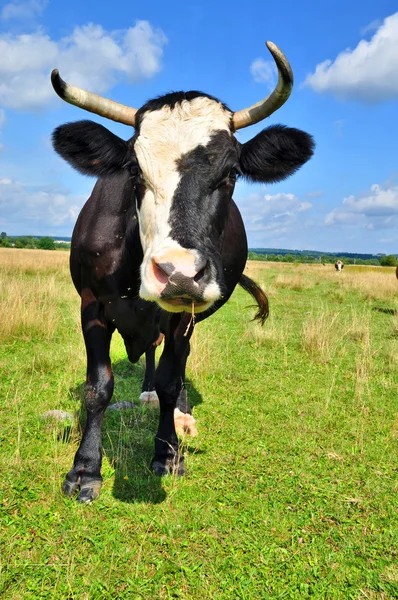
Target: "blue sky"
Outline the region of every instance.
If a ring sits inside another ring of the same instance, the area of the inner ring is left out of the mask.
[[[276,2],[253,0],[250,4],[209,0],[197,2],[126,2],[100,3],[92,1],[14,0],[0,3],[0,230],[12,235],[70,235],[78,213],[95,182],[76,173],[54,154],[50,141],[51,131],[61,123],[87,118],[100,122],[126,140],[133,131],[65,104],[52,91],[49,74],[55,66],[69,82],[138,108],[147,100],[167,91],[198,89],[218,97],[235,111],[252,104],[268,94],[276,81],[274,67],[264,44],[269,39],[281,47],[291,63],[296,83],[290,100],[264,123],[239,131],[239,141],[246,141],[264,127],[278,122],[310,131],[318,144],[314,158],[290,179],[269,187],[238,182],[234,196],[244,217],[250,246],[335,251],[398,253],[398,8],[396,2],[359,0],[320,3],[313,0]]]

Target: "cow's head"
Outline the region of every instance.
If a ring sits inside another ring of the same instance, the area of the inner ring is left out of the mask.
[[[196,312],[204,311],[223,295],[223,276],[220,255],[222,237],[237,176],[241,175],[252,181],[267,183],[281,181],[296,171],[312,156],[314,144],[311,136],[302,131],[277,125],[264,130],[248,142],[240,144],[233,133],[238,129],[259,122],[276,110],[288,99],[293,83],[293,76],[288,61],[276,46],[267,42],[278,68],[278,84],[269,97],[247,109],[235,113],[215,98],[198,92],[172,93],[149,102],[138,111],[64,83],[55,69],[52,74],[52,82],[57,93],[66,101],[100,115],[135,127],[135,136],[126,143],[100,125],[87,121],[63,125],[55,130],[53,140],[56,151],[82,173],[105,177],[129,168],[133,177],[139,227],[144,256],[141,268],[141,296],[172,312],[190,311],[193,302]]]

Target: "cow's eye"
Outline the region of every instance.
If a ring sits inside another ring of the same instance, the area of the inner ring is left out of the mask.
[[[225,177],[221,180],[217,186],[217,188],[228,187],[230,187],[234,185],[236,181],[236,179],[238,175],[238,170],[235,168],[231,168]]]
[[[138,164],[136,163],[132,163],[130,166],[130,171],[132,176],[135,177],[139,176],[140,174],[140,169]]]
[[[232,181],[236,181],[237,175],[238,177],[238,172],[236,168],[232,168],[229,172],[227,178],[231,180]]]

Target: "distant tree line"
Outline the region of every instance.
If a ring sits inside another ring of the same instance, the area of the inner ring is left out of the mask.
[[[323,255],[312,253],[307,254],[299,251],[288,253],[283,252],[279,253],[275,251],[268,253],[261,253],[251,250],[248,254],[248,260],[266,261],[273,262],[303,263],[310,264],[333,264],[338,260],[342,260],[347,265],[363,265],[386,266],[398,266],[397,257],[394,255],[380,255],[369,258],[361,258],[354,255],[349,256],[345,255],[340,256],[328,254]]]
[[[57,249],[68,250],[70,249],[70,243],[54,240],[54,238],[47,236],[40,237],[28,236],[9,236],[4,232],[0,232],[0,247],[26,249],[32,249],[53,250]]]
[[[398,261],[396,255],[376,255],[378,256],[364,254],[360,255],[345,253],[342,255],[322,254],[315,251],[289,251],[281,249],[264,249],[258,250],[249,250],[248,256],[248,260],[295,263],[330,264],[334,264],[337,260],[341,260],[346,264],[385,266],[398,266]],[[58,249],[65,250],[69,250],[71,245],[70,242],[57,240],[48,236],[41,237],[29,236],[9,236],[4,232],[0,232],[0,247],[52,250]]]

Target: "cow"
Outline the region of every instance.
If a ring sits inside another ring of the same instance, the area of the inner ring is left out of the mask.
[[[340,260],[341,259],[337,260],[334,266],[335,266],[336,272],[341,272],[344,267],[344,263]]]
[[[85,120],[58,126],[53,133],[53,145],[56,152],[81,173],[98,178],[91,195],[77,219],[71,243],[70,268],[73,282],[81,298],[81,322],[87,356],[87,368],[84,397],[87,419],[80,445],[62,487],[65,496],[77,495],[78,502],[89,503],[99,496],[102,480],[101,426],[105,410],[111,400],[114,384],[109,350],[112,335],[116,328],[123,338],[129,360],[135,364],[144,353],[146,360],[142,399],[159,398],[160,413],[151,465],[155,475],[184,474],[184,458],[179,451],[176,424],[194,434],[196,430],[185,387],[185,370],[194,326],[225,305],[238,283],[251,294],[258,306],[255,318],[263,323],[268,313],[267,298],[261,288],[243,273],[248,253],[246,234],[240,213],[232,198],[237,177],[241,176],[252,182],[272,183],[284,180],[310,159],[314,150],[314,139],[306,132],[280,125],[270,126],[245,143],[240,143],[234,135],[237,130],[262,121],[285,103],[292,89],[293,76],[289,62],[277,46],[266,42],[278,68],[278,80],[274,91],[261,102],[236,112],[211,95],[196,91],[170,93],[151,100],[138,110],[80,89],[63,81],[55,68],[51,76],[54,89],[63,100],[88,111],[135,128],[134,135],[125,142],[100,124]],[[155,350],[164,335],[164,348],[155,371]]]

